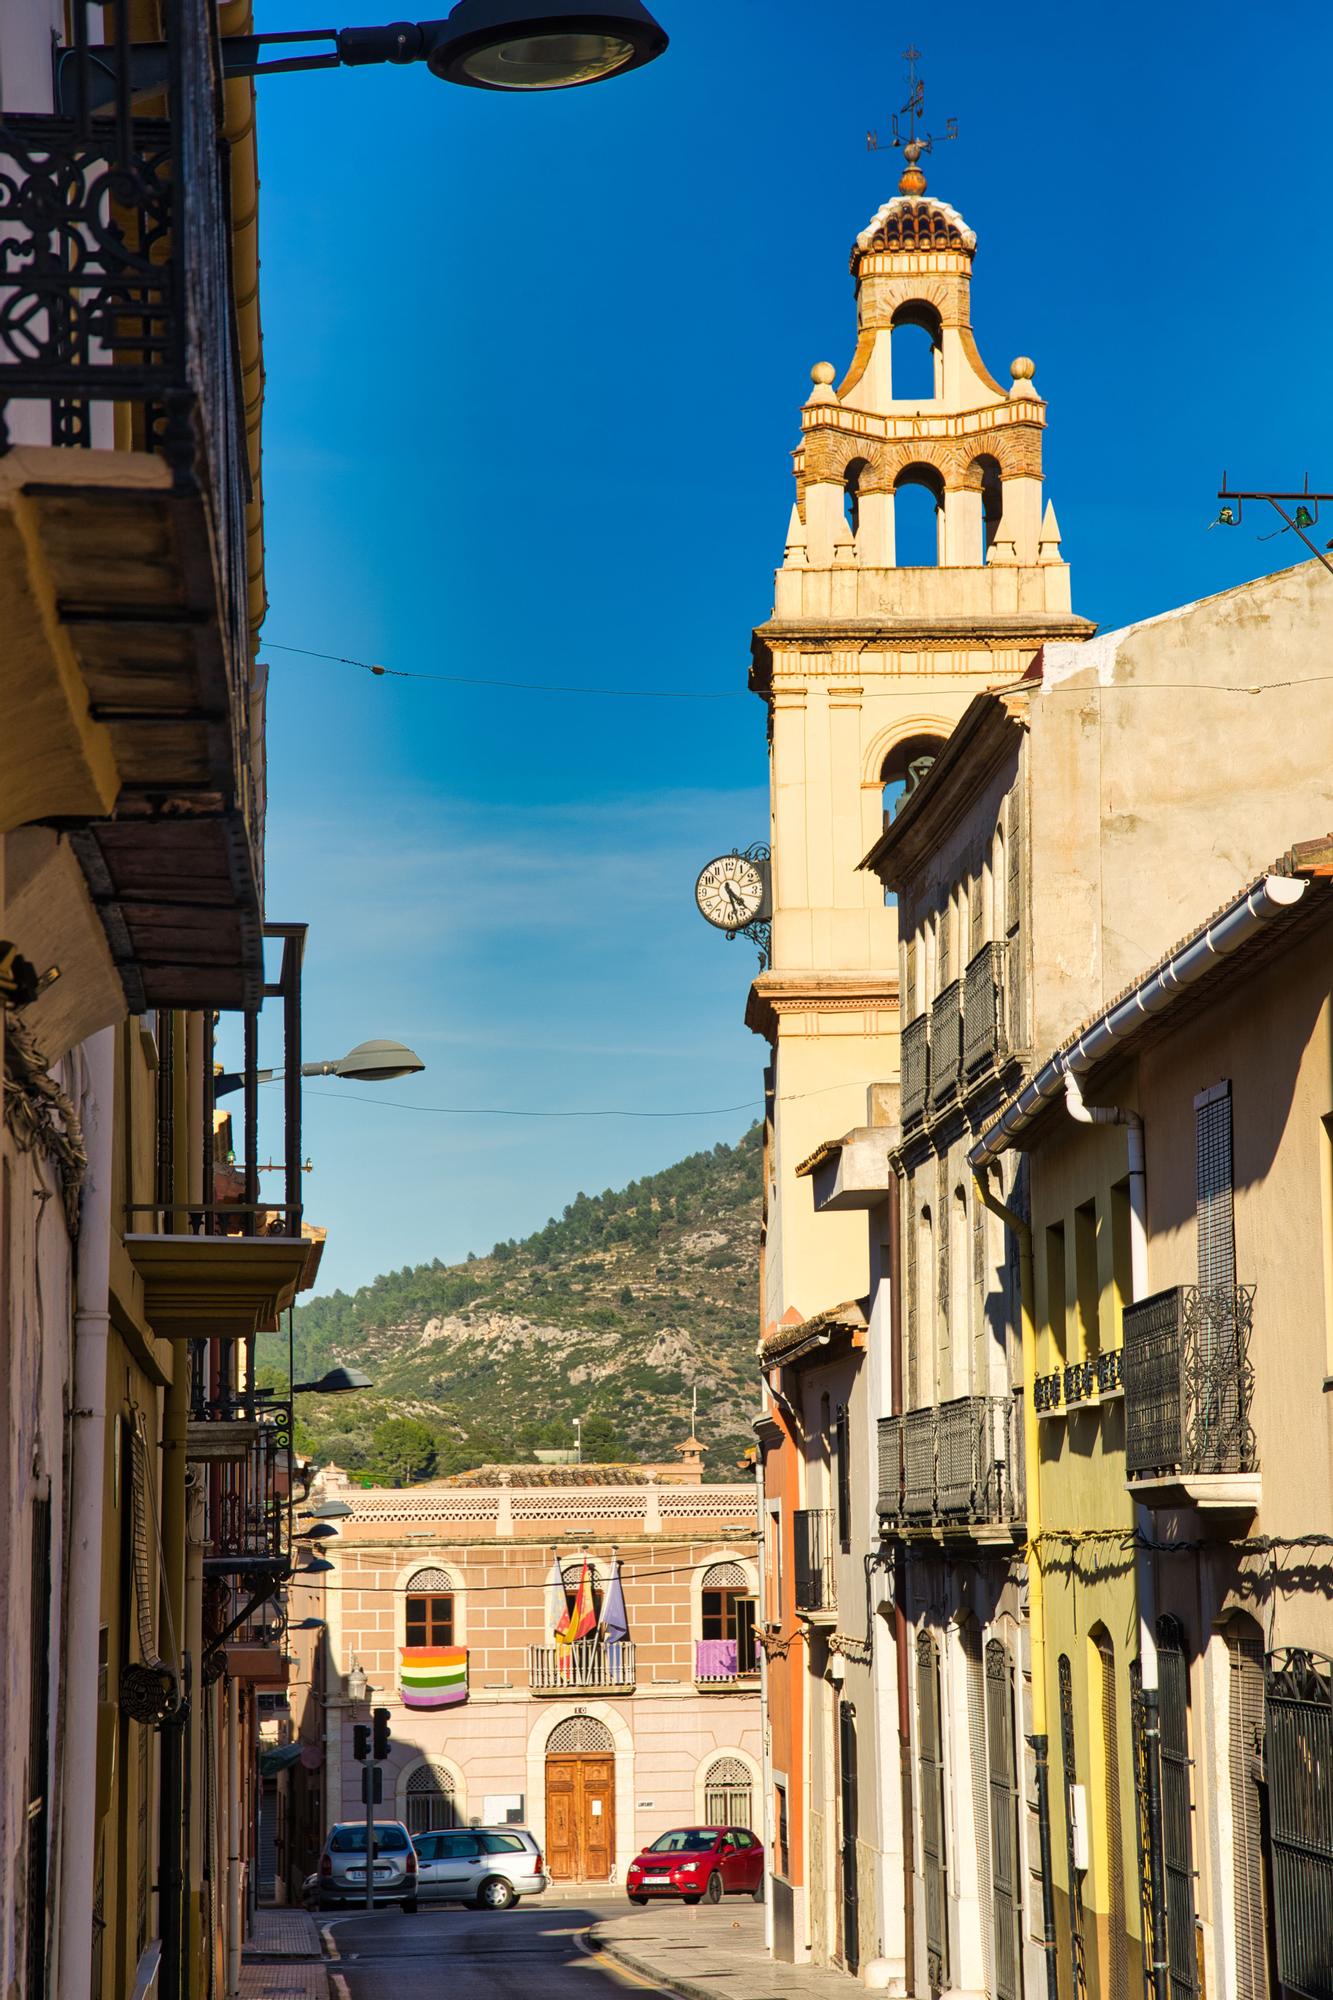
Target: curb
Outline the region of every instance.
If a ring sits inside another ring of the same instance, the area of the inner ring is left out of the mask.
[[[589,1948],[608,1957],[628,1971],[650,1982],[658,1991],[682,1996],[682,2000],[725,2000],[716,1985],[697,1984],[674,1975],[669,1978],[647,1960],[637,1957],[619,1943],[599,1935],[594,1926],[585,1935]]]

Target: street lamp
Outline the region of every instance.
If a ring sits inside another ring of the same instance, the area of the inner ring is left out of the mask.
[[[297,1529],[296,1534],[299,1540],[317,1542],[336,1536],[339,1530],[327,1523],[319,1522],[307,1527]]]
[[[384,63],[405,65],[421,61],[441,80],[495,91],[540,91],[576,87],[605,80],[652,61],[668,47],[668,36],[640,0],[597,0],[583,8],[563,0],[460,0],[446,19],[417,23],[397,22],[380,27],[278,32],[221,37],[223,78]],[[129,47],[131,90],[135,95],[160,90],[170,81],[169,55],[166,43],[136,43]],[[110,44],[89,49],[92,62],[86,82],[92,111],[105,110],[116,98],[120,50]],[[265,46],[331,41],[331,50],[264,61]],[[57,100],[66,114],[65,69],[57,56]]]
[[[371,1379],[358,1370],[339,1366],[329,1371],[317,1381],[294,1383],[289,1393],[293,1395],[301,1393],[333,1394],[362,1390],[373,1386]],[[324,1505],[331,1507],[335,1504],[330,1501]],[[352,1511],[343,1503],[345,1512]]]
[[[420,1072],[425,1068],[423,1060],[403,1043],[385,1039],[372,1039],[357,1045],[341,1058],[303,1063],[300,1068],[301,1077],[334,1075],[344,1079],[381,1082]],[[244,1076],[242,1072],[222,1072],[214,1079],[214,1097],[218,1098],[243,1088]],[[279,1068],[263,1068],[254,1073],[257,1082],[270,1082],[285,1072]]]
[[[347,1695],[352,1702],[359,1703],[366,1699],[369,1691],[369,1685],[365,1670],[359,1662],[354,1662],[347,1675]]]
[[[317,1520],[329,1520],[350,1517],[354,1510],[347,1502],[334,1498],[329,1498],[302,1510],[304,1516]]]
[[[326,1559],[317,1555],[312,1555],[296,1567],[291,1574],[299,1576],[328,1573],[334,1570],[335,1565]]]

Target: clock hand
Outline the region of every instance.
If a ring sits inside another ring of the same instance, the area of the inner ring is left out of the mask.
[[[726,893],[728,898],[734,909],[743,912],[743,906],[732,885],[729,882],[726,886]]]

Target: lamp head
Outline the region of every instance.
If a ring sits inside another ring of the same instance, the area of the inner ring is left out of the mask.
[[[291,1393],[333,1394],[365,1389],[373,1386],[371,1379],[356,1369],[339,1366],[327,1372],[320,1380],[293,1384]]]
[[[339,1532],[336,1528],[325,1522],[318,1522],[310,1526],[301,1528],[297,1530],[298,1539],[316,1542],[336,1536]]]
[[[397,1041],[377,1039],[361,1043],[332,1065],[334,1075],[354,1080],[383,1081],[422,1071],[425,1063],[413,1051]]]
[[[566,0],[459,0],[446,21],[430,25],[435,35],[426,60],[433,74],[447,81],[498,91],[537,91],[568,88],[603,80],[654,60],[667,47],[668,37],[646,8],[634,0],[602,0],[582,9]]]
[[[321,1501],[303,1510],[310,1518],[317,1520],[327,1520],[350,1517],[354,1511],[346,1501],[330,1498]]]
[[[326,1559],[317,1555],[311,1555],[295,1568],[293,1575],[310,1575],[328,1573],[333,1571],[335,1565]]]

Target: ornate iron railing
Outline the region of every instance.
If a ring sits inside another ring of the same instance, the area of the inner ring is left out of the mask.
[[[959,1084],[962,1072],[963,1020],[959,982],[955,980],[943,989],[933,1004],[930,1013],[930,1100],[933,1108],[939,1107],[953,1095]]]
[[[900,1044],[901,1117],[905,1127],[915,1124],[924,1114],[928,1099],[930,1066],[929,1018],[923,1013],[903,1027]]]
[[[1268,1790],[1278,1976],[1285,1990],[1309,2000],[1333,2000],[1333,1661],[1318,1653],[1290,1647],[1270,1654],[1266,1660],[1264,1769]]]
[[[1004,945],[997,940],[982,946],[965,971],[963,997],[963,1067],[969,1078],[1002,1061],[1006,1053],[1002,982],[1004,963]]]
[[[1126,1420],[1126,1469],[1130,1479],[1179,1474],[1198,1475],[1253,1472],[1258,1469],[1256,1439],[1250,1419],[1254,1375],[1249,1356],[1254,1290],[1253,1286],[1181,1287],[1159,1292],[1125,1309],[1122,1365]]]
[[[1008,1397],[966,1397],[881,1420],[878,1428],[880,1475],[878,1509],[883,1525],[908,1527],[939,1524],[1001,1524],[1022,1519],[1021,1415]]]
[[[576,1689],[602,1689],[633,1688],[636,1675],[634,1642],[589,1638],[568,1646],[528,1647],[529,1685],[533,1692],[561,1693]]]
[[[13,114],[0,122],[0,451],[10,448],[10,414],[16,414],[22,442],[77,446],[123,441],[93,421],[97,405],[137,408],[130,441],[167,459],[177,489],[204,494],[211,522],[219,603],[233,701],[231,718],[236,768],[245,772],[249,762],[247,553],[245,512],[250,490],[231,271],[226,156],[216,121],[220,90],[216,28],[208,0],[182,0],[167,10],[169,118],[132,119],[126,92],[114,117],[91,116],[85,68],[93,59],[84,45],[62,53],[61,73],[74,114]]]
[[[206,1574],[223,1575],[286,1564],[289,1556],[289,1507],[292,1485],[292,1431],[290,1410],[284,1406],[264,1412],[257,1435],[244,1459],[218,1468],[218,1487],[212,1497],[213,1517],[204,1567]]]
[[[794,1564],[795,1604],[798,1611],[816,1612],[836,1610],[837,1599],[834,1560],[835,1534],[833,1509],[796,1510],[794,1517]]]
[[[1122,1387],[1122,1349],[1108,1349],[1075,1363],[1034,1378],[1033,1387],[1034,1408],[1040,1413],[1072,1407],[1118,1395]]]

